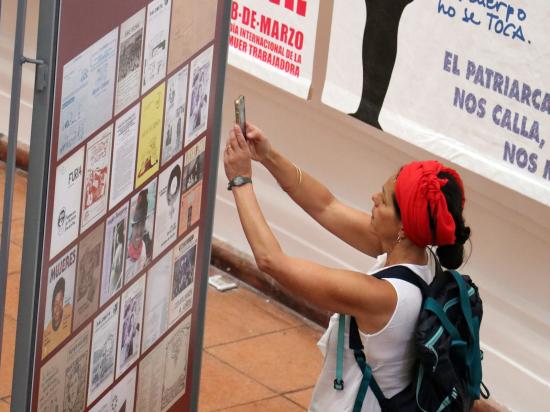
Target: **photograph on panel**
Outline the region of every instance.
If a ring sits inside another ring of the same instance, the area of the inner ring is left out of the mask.
[[[153,231],[157,185],[157,180],[153,179],[150,183],[140,190],[132,198],[130,204],[130,210],[127,245],[126,252],[125,283],[127,283],[141,271],[152,260],[153,244]]]
[[[123,284],[124,274],[124,266],[126,254],[126,242],[128,226],[128,203],[125,203],[117,210],[112,215],[107,218],[106,223],[104,248],[103,265],[101,283],[100,306],[105,303],[120,290]]]
[[[137,373],[134,367],[122,380],[115,385],[113,389],[109,390],[94,407],[90,409],[90,412],[132,412],[134,409],[134,404]]]
[[[58,166],[57,165],[54,193],[54,200],[53,211],[50,234],[50,260],[54,257],[78,237],[79,231],[79,224],[81,205],[84,153],[83,147]]]
[[[201,207],[202,186],[204,171],[205,145],[206,138],[203,138],[189,149],[185,154],[182,190],[183,193],[181,197],[179,227],[178,234],[181,235],[190,230],[193,225],[199,220]]]
[[[73,338],[64,346],[49,360],[42,367],[40,371],[40,377],[38,401],[38,411],[43,412],[68,411],[83,412],[86,406],[87,380],[91,327],[87,326],[77,336]]]
[[[110,125],[87,143],[86,148],[85,170],[81,219],[81,233],[89,227],[105,214],[107,209],[109,180],[111,160],[112,125]]]
[[[109,201],[109,209],[113,209],[121,201],[132,192],[134,187],[135,165],[137,149],[140,109],[140,104],[138,103],[120,117],[115,124],[115,132],[113,148],[112,165],[112,174]]]
[[[103,391],[114,381],[118,321],[119,317],[119,299],[117,299],[101,312],[96,317],[93,322],[93,327],[92,342],[90,356],[90,367],[88,389],[88,399],[87,404],[89,405],[100,396]]]
[[[144,52],[142,94],[145,94],[148,90],[165,77],[168,49],[170,18],[171,0],[154,0],[147,6],[147,15],[146,30]]]
[[[149,178],[159,170],[162,138],[163,115],[165,86],[164,82],[142,99],[140,129],[138,143],[137,166],[135,186],[136,188],[140,186]]]
[[[207,130],[208,112],[211,79],[213,50],[213,46],[211,46],[194,59],[191,63],[190,70],[190,90],[188,94],[188,105],[186,124],[186,134],[184,146],[186,146],[197,138],[202,133]]]
[[[118,58],[118,66],[115,103],[115,114],[117,114],[138,98],[140,94],[142,59],[142,54],[144,34],[145,14],[145,7],[138,12],[123,23],[120,28],[120,42]]]
[[[193,302],[193,297],[196,263],[198,236],[198,228],[197,228],[176,245],[173,252],[172,277],[170,296],[169,317],[169,324],[171,325],[179,319],[188,311],[191,309]]]
[[[168,66],[168,72],[171,72],[190,58],[210,42],[214,41],[216,22],[218,0],[179,0],[172,3],[172,23],[170,31]]]
[[[112,118],[112,111],[115,85],[116,57],[118,37],[118,27],[107,34],[66,64],[63,68],[62,90],[59,126],[59,132],[57,154],[58,159],[64,156]]]
[[[202,181],[204,173],[205,153],[205,147],[206,139],[203,138],[188,150],[185,155],[184,166],[184,171],[182,191],[186,192],[196,184]]]
[[[178,221],[181,183],[182,177],[182,167],[183,157],[180,157],[166,168],[159,176],[158,181],[158,189],[156,213],[154,239],[153,256],[154,258],[164,251],[168,246],[176,240],[178,233]]]
[[[46,299],[44,315],[44,326],[42,350],[42,358],[44,358],[50,353],[63,341],[71,334],[74,303],[73,305],[73,295],[75,279],[77,259],[77,246],[74,246],[51,265],[48,271],[48,277]]]
[[[102,223],[82,238],[79,244],[79,251],[76,278],[74,323],[73,331],[89,319],[98,310],[100,290],[101,266],[103,255],[104,223]]]
[[[120,312],[119,333],[116,375],[118,379],[133,363],[137,359],[139,358],[141,345],[143,310],[145,290],[145,275],[143,275],[122,294]]]
[[[144,316],[143,341],[143,351],[145,351],[154,344],[157,340],[168,328],[168,309],[172,275],[172,250],[170,250],[147,271],[147,280],[145,304]]]
[[[184,395],[186,382],[191,322],[191,315],[177,325],[146,357],[140,361],[137,394],[137,412],[165,412],[179,399]]]
[[[202,190],[202,181],[201,181],[181,196],[179,228],[179,236],[191,229],[194,224],[198,222],[200,218]]]
[[[183,146],[185,115],[186,100],[187,94],[188,72],[188,67],[187,65],[169,78],[167,82],[167,90],[165,110],[164,132],[163,137],[162,160],[163,165],[170,161],[176,155],[181,152]]]

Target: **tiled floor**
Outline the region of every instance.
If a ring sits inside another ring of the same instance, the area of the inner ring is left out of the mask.
[[[257,293],[241,285],[238,289],[222,293],[209,288],[207,304],[202,376],[199,406],[199,411],[233,411],[237,412],[260,411],[299,411],[306,410],[314,383],[321,367],[321,357],[316,347],[316,342],[322,333],[319,328],[308,323],[286,309],[267,300]]]
[[[209,286],[207,302],[199,412],[220,411],[243,412],[259,411],[266,412],[290,412],[307,410],[312,388],[321,366],[321,356],[315,345],[321,334],[321,330],[280,305],[269,301],[262,295],[241,284],[237,289],[221,293]],[[2,362],[0,368],[0,412],[9,412],[19,285],[19,275],[22,247],[26,184],[26,175],[18,171],[15,184],[6,310],[4,321],[4,334]],[[4,187],[4,166],[0,163],[0,192]],[[216,268],[211,268],[211,272],[219,272]],[[2,208],[3,195],[0,202]]]
[[[6,307],[4,320],[2,352],[2,361],[0,365],[0,412],[5,412],[9,411],[9,404],[11,392],[11,384],[13,365],[17,311],[19,288],[19,276],[22,248],[23,231],[25,208],[25,198],[27,182],[26,174],[22,172],[17,172],[15,179],[14,192],[14,204],[12,210],[11,239],[10,246],[10,256],[8,268],[8,275],[6,295]],[[3,211],[3,194],[5,181],[4,176],[4,164],[0,162],[0,192],[2,195],[0,198],[0,207]]]

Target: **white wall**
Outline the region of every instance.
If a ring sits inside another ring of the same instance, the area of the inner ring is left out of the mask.
[[[438,159],[456,168],[463,177],[467,198],[465,214],[472,231],[473,251],[464,271],[472,276],[480,288],[485,310],[481,334],[484,352],[484,379],[495,400],[516,411],[550,411],[550,208],[529,199],[442,159]],[[330,21],[330,2],[321,2],[314,77],[310,100],[305,102],[232,67],[228,68],[224,102],[222,148],[235,116],[231,101],[240,94],[245,94],[247,102],[247,118],[265,131],[274,145],[304,170],[323,181],[337,196],[353,205],[370,210],[372,193],[379,191],[384,181],[402,165],[414,159],[435,158],[430,153],[377,130],[323,105],[320,100],[325,69]],[[254,169],[254,187],[266,217],[287,253],[333,266],[365,270],[373,263],[372,259],[353,250],[318,226],[286,196],[267,172],[260,167]],[[220,157],[214,235],[251,255],[239,224],[232,196],[225,188],[226,179]]]
[[[0,133],[8,136],[12,70],[13,66],[13,56],[17,7],[17,0],[2,0],[1,5],[0,28]],[[23,69],[18,144],[27,147],[30,143],[30,137],[34,81],[35,66],[31,64],[24,64]],[[36,51],[38,16],[39,0],[27,0],[27,18],[24,53],[26,57],[32,58],[36,57]]]

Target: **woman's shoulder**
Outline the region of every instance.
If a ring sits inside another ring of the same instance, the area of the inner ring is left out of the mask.
[[[386,264],[387,260],[387,253],[377,256],[376,261],[367,273],[370,275],[374,275],[385,270],[390,270],[391,268],[400,266],[408,268],[428,284],[432,282],[435,276],[436,270],[436,264],[434,258],[431,253],[427,253],[427,263],[423,264],[409,263],[405,262],[387,266]]]

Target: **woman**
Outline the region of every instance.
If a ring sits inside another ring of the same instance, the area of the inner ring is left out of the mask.
[[[380,192],[372,196],[374,206],[370,214],[350,207],[340,202],[318,181],[304,172],[276,151],[257,127],[247,123],[247,143],[237,125],[232,130],[224,152],[224,164],[244,231],[260,269],[270,275],[292,293],[323,309],[355,316],[367,360],[384,395],[388,398],[398,393],[411,383],[414,358],[413,347],[413,333],[422,302],[421,290],[406,281],[395,279],[380,280],[354,271],[330,268],[285,254],[267,224],[258,205],[251,182],[251,159],[259,161],[267,168],[293,200],[325,228],[353,247],[377,259],[369,275],[392,265],[406,265],[429,284],[434,278],[435,264],[426,246],[436,245],[440,263],[447,268],[457,268],[462,264],[464,244],[471,232],[464,224],[462,213],[464,202],[462,181],[456,172],[435,161],[415,162],[403,167],[397,175],[390,176],[384,183]],[[362,376],[351,350],[346,349],[344,356],[344,390],[334,390],[338,320],[335,314],[319,344],[325,356],[325,362],[313,394],[310,411],[352,411]],[[381,410],[372,391],[368,391],[361,411]]]

